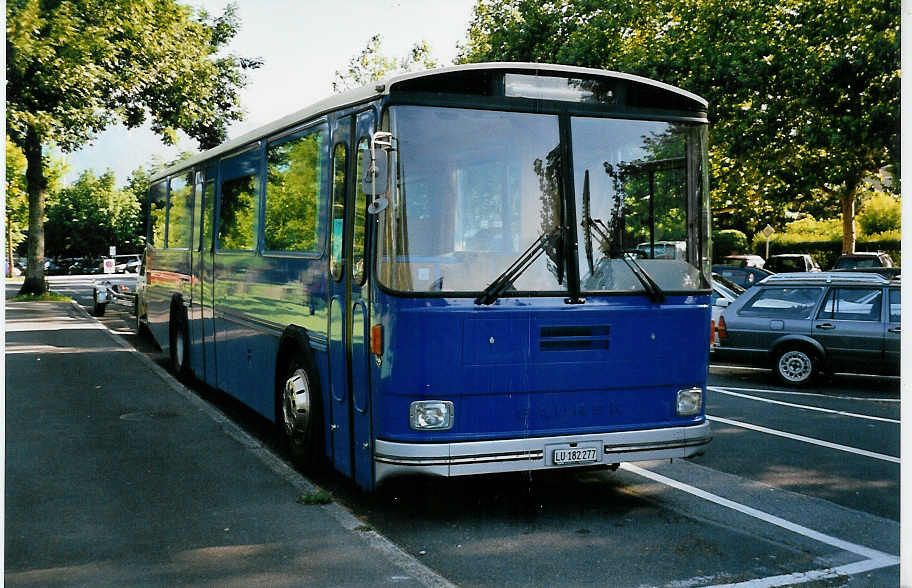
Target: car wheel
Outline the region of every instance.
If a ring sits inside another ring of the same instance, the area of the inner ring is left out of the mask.
[[[779,381],[786,385],[795,386],[803,386],[809,384],[816,376],[819,369],[819,361],[816,354],[805,349],[792,347],[784,349],[777,354],[774,363],[773,369]]]
[[[276,423],[280,444],[289,454],[295,464],[312,470],[322,462],[323,453],[322,449],[323,443],[322,414],[319,391],[309,362],[302,352],[298,352],[287,362],[283,377],[277,378],[276,403]]]

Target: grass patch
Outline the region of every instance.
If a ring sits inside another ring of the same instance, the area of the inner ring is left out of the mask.
[[[332,502],[332,495],[330,492],[321,490],[300,495],[295,502],[306,505],[322,505]]]
[[[65,296],[52,291],[48,291],[40,295],[28,294],[15,296],[10,300],[14,302],[64,302],[68,303],[73,300],[69,297]]]

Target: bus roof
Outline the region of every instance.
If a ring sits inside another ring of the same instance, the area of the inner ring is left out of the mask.
[[[639,76],[607,70],[550,64],[514,62],[498,62],[459,65],[391,76],[359,88],[334,95],[251,131],[154,174],[149,181],[155,182],[202,162],[236,150],[248,144],[270,136],[304,121],[333,111],[362,103],[383,95],[388,95],[395,86],[409,81],[460,72],[499,70],[506,72],[517,72],[565,74],[576,74],[588,77],[631,81],[658,89],[678,96],[705,110],[708,106],[707,101],[700,96],[674,86]]]

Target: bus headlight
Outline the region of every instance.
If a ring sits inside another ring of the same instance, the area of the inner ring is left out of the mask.
[[[447,430],[452,428],[454,412],[452,402],[448,401],[428,400],[430,401],[416,401],[411,403],[409,413],[410,427],[415,430]]]
[[[679,390],[677,393],[676,410],[678,416],[691,416],[699,413],[702,406],[702,389],[697,386],[692,388]]]

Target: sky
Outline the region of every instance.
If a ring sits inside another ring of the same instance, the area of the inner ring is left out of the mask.
[[[458,52],[457,44],[464,41],[475,0],[238,0],[241,29],[228,48],[231,53],[250,58],[257,57],[265,62],[260,68],[248,73],[248,85],[241,93],[241,103],[247,114],[246,119],[229,127],[229,139],[273,121],[331,95],[335,71],[345,70],[350,59],[360,53],[374,34],[382,35],[382,54],[396,59],[404,57],[416,42],[423,40],[429,43],[434,57],[443,65],[450,65]],[[128,129],[113,126],[97,136],[93,144],[65,156],[70,167],[63,181],[72,183],[87,168],[99,175],[109,169],[114,171],[118,185],[124,185],[131,172],[141,165],[147,166],[156,156],[166,161],[183,151],[198,151],[196,142],[184,136],[176,147],[168,147],[148,128]],[[228,0],[182,0],[187,4],[204,8],[212,14],[221,14]]]

